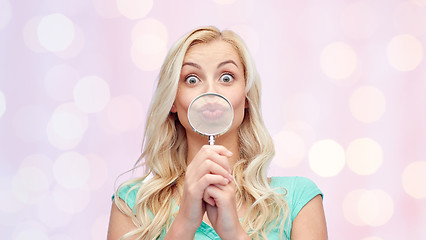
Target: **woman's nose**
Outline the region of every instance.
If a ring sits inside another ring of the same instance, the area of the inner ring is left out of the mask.
[[[206,87],[205,91],[209,93],[218,93],[216,92],[217,90],[213,80],[209,79],[210,80],[206,81]]]

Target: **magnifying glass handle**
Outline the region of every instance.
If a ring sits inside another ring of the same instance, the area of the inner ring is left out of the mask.
[[[215,145],[215,136],[214,135],[210,135],[209,138],[209,145]]]

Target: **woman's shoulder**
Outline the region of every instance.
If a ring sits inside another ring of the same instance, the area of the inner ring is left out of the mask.
[[[312,199],[318,195],[324,196],[322,192],[314,182],[310,179],[305,177],[297,176],[292,176],[290,177],[271,177],[270,185],[273,190],[279,193],[283,193],[291,211],[291,216],[293,220],[301,209]]]
[[[123,200],[129,207],[131,209],[133,209],[136,201],[136,197],[139,189],[141,186],[142,182],[135,181],[131,181],[129,182],[123,183],[118,189],[118,194],[119,198]]]

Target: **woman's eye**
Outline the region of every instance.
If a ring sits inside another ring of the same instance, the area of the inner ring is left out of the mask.
[[[226,83],[228,83],[232,81],[233,79],[233,75],[229,73],[227,73],[223,74],[220,78],[220,81]]]
[[[198,77],[194,76],[195,75],[191,75],[186,78],[186,83],[191,84],[195,84],[199,82],[199,81]]]

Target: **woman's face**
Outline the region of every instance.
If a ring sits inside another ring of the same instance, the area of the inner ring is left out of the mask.
[[[188,132],[193,132],[187,118],[187,114],[188,108],[192,100],[201,94],[206,93],[217,93],[222,95],[228,99],[232,105],[234,110],[234,119],[229,132],[236,132],[244,117],[244,112],[246,105],[244,68],[237,52],[230,43],[222,40],[215,40],[210,42],[197,44],[189,48],[184,58],[181,71],[176,98],[171,111],[177,113],[181,123]]]

